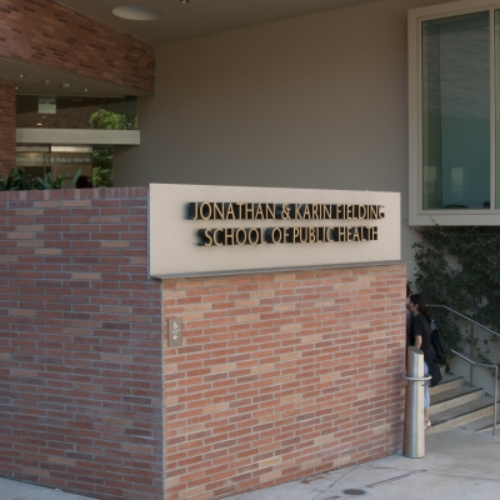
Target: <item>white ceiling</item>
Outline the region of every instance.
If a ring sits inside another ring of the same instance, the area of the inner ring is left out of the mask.
[[[161,45],[171,42],[284,19],[370,2],[378,0],[191,0],[184,4],[178,0],[55,0],[59,3],[154,45]],[[116,6],[135,5],[155,7],[163,12],[163,17],[154,21],[131,21],[118,18],[111,13]]]

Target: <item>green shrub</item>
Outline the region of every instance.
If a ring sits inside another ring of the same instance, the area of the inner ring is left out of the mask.
[[[133,114],[119,114],[104,109],[100,109],[91,115],[90,120],[91,128],[97,129],[114,130],[136,130],[138,127],[137,115]]]
[[[414,245],[417,268],[416,277],[416,288],[431,304],[445,305],[495,331],[500,332],[500,260],[500,227],[449,227],[435,226],[420,229],[421,241]],[[436,309],[439,314],[439,326],[452,348],[459,350],[460,331],[452,315]]]
[[[0,177],[0,191],[40,190],[61,189],[65,180],[69,178],[69,174],[65,174],[55,177],[49,172],[45,174],[43,179],[39,177],[35,178],[29,178],[22,169],[11,169],[6,179]],[[70,188],[75,188],[76,184],[81,173],[81,168],[76,173],[71,181]]]

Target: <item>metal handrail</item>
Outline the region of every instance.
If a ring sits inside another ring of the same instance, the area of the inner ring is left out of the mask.
[[[430,307],[435,308],[443,308],[457,315],[479,327],[500,338],[500,334],[490,329],[470,318],[454,310],[447,306],[443,305],[430,305]]]
[[[497,414],[498,385],[498,365],[489,365],[476,362],[468,358],[455,350],[451,349],[451,352],[467,362],[474,366],[479,366],[487,368],[494,369],[495,371],[494,394],[493,398],[494,398],[493,427],[493,436],[496,436]]]
[[[403,374],[401,378],[408,381],[420,381],[424,382],[432,379],[432,376],[417,377],[413,377],[407,376]]]
[[[470,364],[470,383],[473,384],[473,367],[477,366],[495,370],[494,395],[493,394],[494,401],[493,424],[493,436],[496,436],[497,415],[498,393],[498,365],[494,364],[487,364],[479,363],[465,356],[461,353],[451,349],[451,353],[459,357]],[[500,334],[470,318],[447,306],[443,305],[431,305],[432,308],[443,308],[471,323],[471,324],[479,327],[500,339]],[[471,358],[473,354],[473,326],[471,326],[470,338],[471,350]]]
[[[447,306],[443,305],[433,305],[430,307],[438,308],[442,308],[462,318],[470,323],[469,341],[470,347],[469,354],[470,358],[475,358],[474,348],[475,350],[474,333],[474,326],[476,326],[500,339],[500,334],[483,325],[472,319],[458,312]],[[470,364],[470,378],[469,382],[473,385],[473,369],[474,365]]]

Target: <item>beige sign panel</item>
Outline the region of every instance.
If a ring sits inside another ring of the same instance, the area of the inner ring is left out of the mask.
[[[150,275],[159,278],[247,273],[291,269],[301,269],[399,261],[401,257],[400,228],[400,194],[384,192],[214,186],[151,184],[150,189],[149,216]]]

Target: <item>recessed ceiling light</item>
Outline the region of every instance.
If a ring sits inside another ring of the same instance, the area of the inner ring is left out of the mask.
[[[88,88],[84,88],[83,90],[84,92],[88,92]]]
[[[70,84],[68,83],[64,83],[60,85],[62,86],[61,87],[66,89],[67,88],[71,87],[70,86]]]
[[[189,3],[190,0],[180,0],[180,3],[185,4]]]
[[[163,16],[163,12],[160,10],[153,7],[145,6],[139,6],[132,5],[128,6],[123,6],[117,7],[112,10],[113,14],[118,17],[129,20],[142,21],[150,21],[158,19]]]
[[[41,123],[37,123],[37,126],[41,126],[44,124]]]
[[[23,78],[27,75],[21,74],[19,74],[18,77],[22,79]]]

